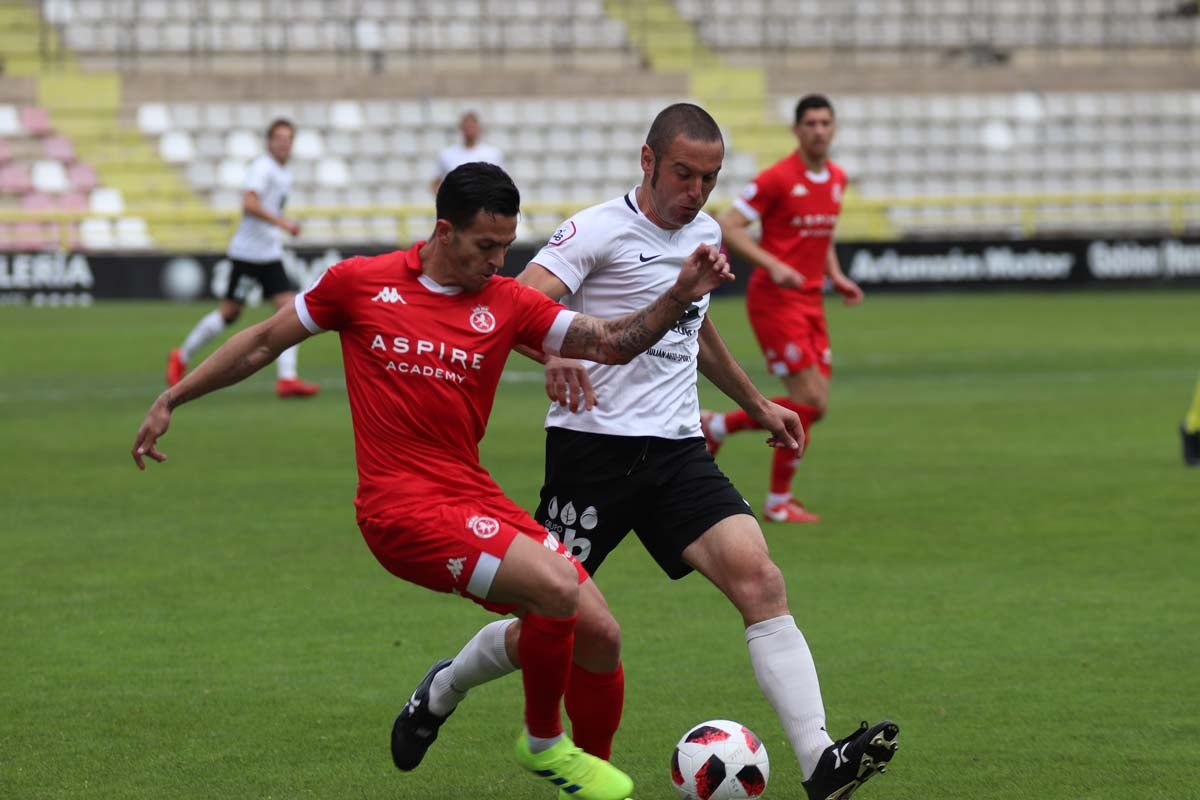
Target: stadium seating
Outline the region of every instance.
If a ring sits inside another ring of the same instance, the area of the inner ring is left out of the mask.
[[[87,212],[109,216],[125,213],[125,203],[119,190],[99,186],[96,169],[77,160],[74,144],[69,138],[55,133],[46,110],[38,106],[17,106],[0,103],[0,208],[16,208],[30,212]],[[66,241],[89,247],[136,249],[152,246],[143,218],[130,216],[119,220],[115,228],[108,218],[87,221],[66,231]],[[29,220],[0,226],[0,250],[54,248],[64,241],[59,222]]]
[[[57,26],[66,45],[82,56],[104,63],[119,53],[123,65],[164,62],[164,57],[229,54],[246,61],[303,66],[312,64],[311,55],[339,59],[351,54],[406,60],[446,58],[449,65],[465,56],[527,54],[544,64],[551,55],[601,63],[629,63],[624,25],[604,15],[603,0],[439,0],[301,0],[284,4],[261,0],[212,0],[203,4],[168,0],[61,0],[47,5],[46,19]]]
[[[1078,0],[1071,2],[1044,2],[1040,0],[849,0],[840,4],[808,0],[674,0],[681,15],[695,25],[702,39],[714,48],[755,51],[760,59],[763,50],[831,49],[868,52],[876,56],[887,50],[929,54],[938,57],[983,46],[995,54],[1025,49],[1122,48],[1155,48],[1193,46],[1200,38],[1200,20],[1164,14],[1175,4],[1161,0]]]
[[[432,199],[429,188],[438,151],[457,139],[456,122],[465,109],[476,109],[485,123],[485,139],[501,148],[527,205],[550,204],[586,205],[626,192],[639,178],[638,154],[650,119],[674,98],[651,97],[614,99],[516,98],[302,102],[143,103],[132,115],[146,135],[157,138],[159,151],[168,162],[182,164],[191,186],[219,209],[239,208],[246,163],[261,150],[264,127],[276,115],[295,119],[299,127],[293,150],[293,188],[289,200],[291,208],[359,208],[367,206],[430,206]],[[718,199],[726,199],[757,171],[754,159],[737,151],[735,141],[725,163]],[[365,223],[351,219],[332,239],[346,239],[365,230],[395,232],[395,222],[368,215]],[[554,231],[562,215],[533,213],[520,230],[523,236],[543,237]],[[315,243],[330,233],[326,224],[307,225],[302,239]],[[412,235],[427,235],[423,218]]]

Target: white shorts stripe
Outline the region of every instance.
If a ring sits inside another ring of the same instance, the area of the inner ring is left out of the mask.
[[[501,559],[489,553],[481,553],[472,572],[467,585],[467,591],[476,598],[486,599],[497,572],[501,563]]]

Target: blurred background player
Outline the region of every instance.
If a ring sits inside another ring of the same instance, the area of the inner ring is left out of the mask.
[[[498,147],[482,141],[482,127],[478,114],[474,111],[465,111],[460,119],[459,126],[461,137],[461,143],[448,146],[440,151],[437,158],[436,174],[431,184],[431,189],[435,194],[445,175],[462,164],[473,162],[483,162],[505,167],[504,154]]]
[[[522,663],[525,692],[525,729],[516,744],[516,759],[523,768],[582,800],[625,800],[634,789],[630,778],[605,761],[580,750],[562,730],[560,707],[567,683],[581,605],[605,603],[581,565],[524,510],[510,501],[479,461],[479,448],[508,354],[515,345],[603,363],[625,363],[660,339],[686,309],[732,277],[726,260],[714,247],[696,249],[652,302],[607,321],[572,311],[513,279],[496,276],[515,237],[521,197],[508,175],[496,166],[472,162],[449,173],[438,193],[436,226],[430,240],[401,251],[340,262],[268,320],[238,333],[182,380],[156,398],[139,429],[131,455],[142,470],[145,458],[164,461],[155,444],[167,431],[173,408],[250,376],[287,348],[326,330],[339,330],[354,431],[359,481],[355,504],[361,533],[378,562],[398,577],[431,590],[463,596],[497,613],[520,613],[522,624],[510,658]]]
[[[1200,467],[1200,380],[1198,380],[1193,400],[1180,429],[1184,460],[1186,465]]]
[[[293,302],[296,287],[286,273],[282,262],[283,250],[279,229],[295,237],[300,233],[300,223],[282,216],[293,177],[287,166],[291,154],[295,132],[294,124],[284,119],[275,119],[268,128],[266,138],[267,152],[256,157],[248,166],[242,205],[243,216],[226,252],[233,264],[227,291],[218,308],[204,316],[186,337],[181,347],[169,352],[166,376],[168,386],[174,386],[182,379],[192,356],[240,317],[253,284],[261,286],[263,295],[279,310]],[[297,371],[297,350],[293,347],[282,352],[277,361],[276,393],[280,398],[313,396],[319,391],[318,385],[300,380]]]
[[[827,276],[849,306],[862,302],[864,292],[840,269],[833,238],[846,184],[846,174],[827,157],[836,129],[834,110],[828,98],[815,94],[802,97],[796,106],[793,130],[799,145],[796,151],[757,176],[719,219],[726,246],[735,254],[757,265],[747,283],[746,302],[749,319],[772,374],[782,378],[787,395],[772,400],[798,413],[807,436],[813,424],[824,416],[828,401],[832,359],[822,294]],[[769,492],[763,514],[770,521],[801,523],[820,521],[792,496],[792,483],[798,463],[798,455],[782,448],[773,452]],[[702,412],[701,420],[710,452],[716,454],[726,435],[761,427],[744,409],[722,413]],[[761,222],[761,241],[755,242],[747,228],[754,222]]]

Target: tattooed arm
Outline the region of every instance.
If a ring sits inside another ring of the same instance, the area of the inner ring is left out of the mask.
[[[565,335],[560,354],[568,358],[579,358],[606,364],[625,364],[659,340],[691,305],[723,282],[733,280],[727,259],[711,245],[700,245],[684,262],[676,283],[647,307],[616,319],[606,320],[580,314],[573,319]]]

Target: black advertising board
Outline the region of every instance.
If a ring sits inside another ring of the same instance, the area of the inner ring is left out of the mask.
[[[1022,241],[907,241],[880,243],[838,243],[838,251],[843,270],[869,292],[882,290],[1009,289],[1062,287],[1200,285],[1200,237],[1180,238],[1026,240]],[[77,252],[42,252],[34,253],[0,253],[0,305],[83,306],[104,299],[158,299],[191,300],[222,296],[231,264],[222,254],[92,254]],[[363,248],[333,248],[285,252],[285,266],[298,287],[308,286],[329,266],[348,256],[381,253],[378,246]],[[537,253],[537,246],[519,245],[510,250],[504,272],[513,276]],[[721,293],[738,293],[750,271],[745,264],[736,264],[737,281]]]

